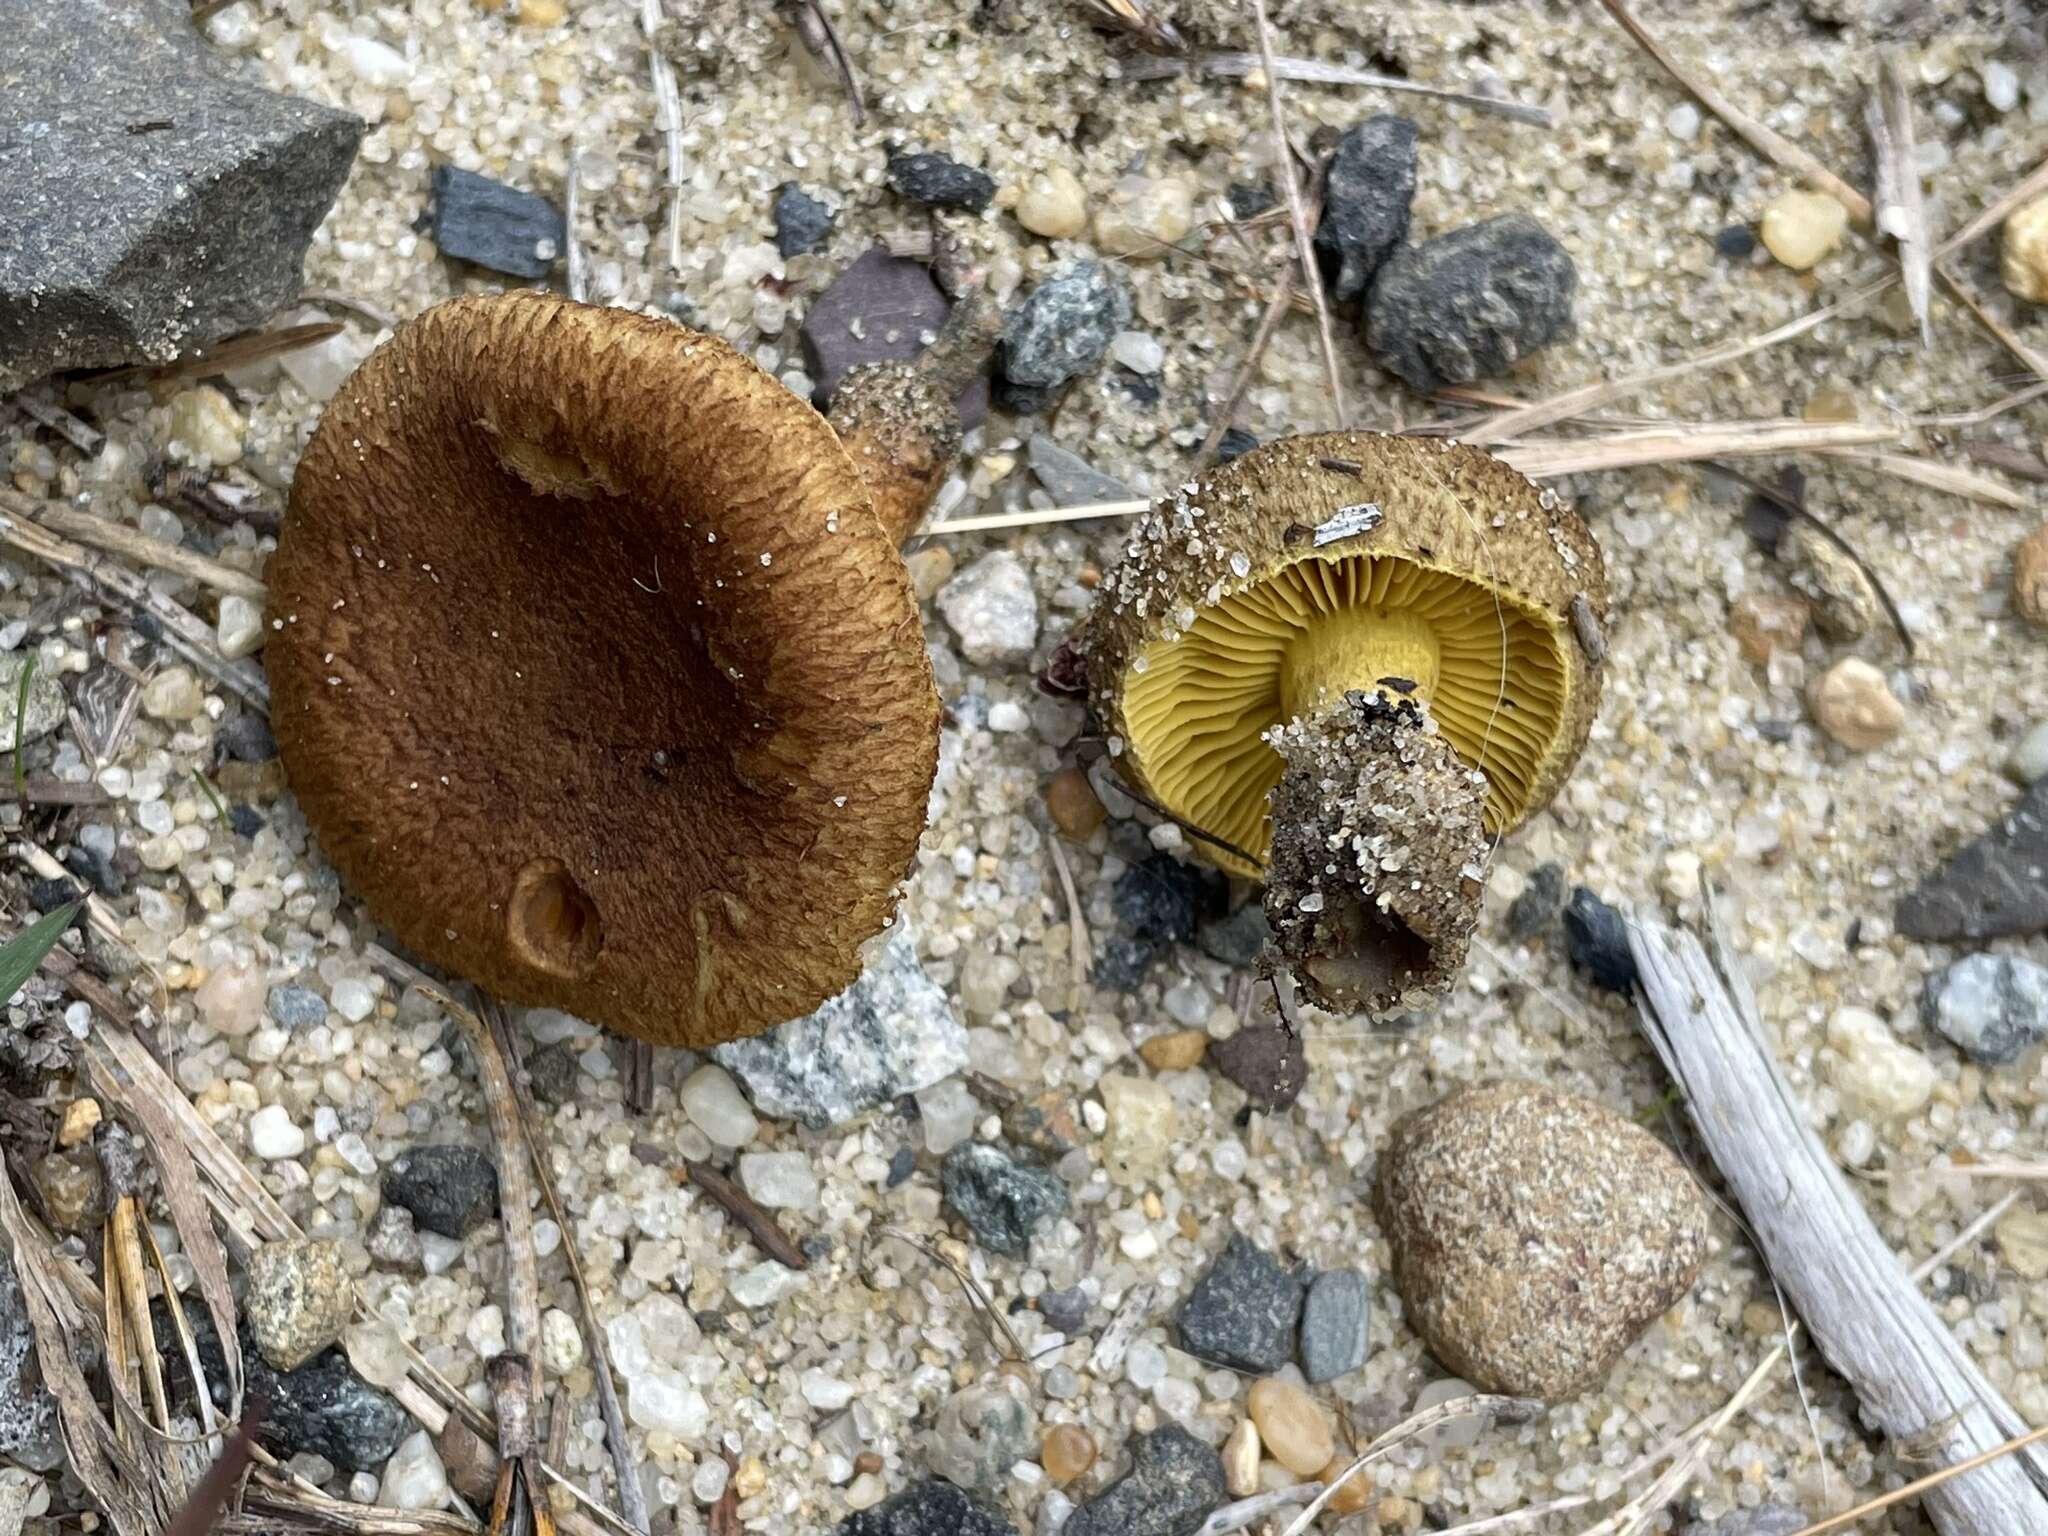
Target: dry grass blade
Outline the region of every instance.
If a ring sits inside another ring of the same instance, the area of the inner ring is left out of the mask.
[[[1303,283],[1312,302],[1318,326],[1319,340],[1330,389],[1336,428],[1347,428],[1349,421],[1325,291],[1299,183],[1290,156],[1281,83],[1273,67],[1275,54],[1264,0],[1253,0],[1253,10],[1260,47],[1260,56],[1267,68],[1265,87],[1268,98],[1276,159],[1275,174],[1280,178],[1294,234]]]
[[[1919,328],[1923,349],[1933,344],[1929,309],[1931,297],[1931,246],[1917,161],[1917,145],[1911,97],[1897,54],[1888,48],[1880,58],[1878,85],[1866,106],[1866,122],[1873,146],[1878,182],[1876,227],[1896,241],[1903,285]]]
[[[2019,1435],[1964,1461],[1948,1466],[1833,1517],[1805,1527],[1792,1536],[1818,1536],[1847,1527],[1870,1515],[1944,1484],[1954,1478],[2048,1439],[2048,1426],[2041,1426]]]
[[[647,43],[650,74],[656,110],[656,120],[664,138],[664,184],[667,195],[667,245],[671,271],[680,272],[682,264],[681,209],[683,194],[682,152],[683,138],[679,92],[674,66],[659,45],[658,36],[662,23],[661,0],[640,0],[640,24]]]
[[[37,522],[40,503],[7,487],[0,487],[0,541],[63,572],[77,586],[101,600],[110,598],[161,623],[167,645],[261,712],[268,713],[269,689],[261,670],[245,660],[231,660],[221,655],[212,628],[122,564],[52,532]]]
[[[1872,205],[1858,191],[1827,168],[1820,160],[1729,102],[1712,84],[1685,71],[1674,58],[1619,0],[1601,0],[1601,4],[1633,40],[1704,108],[1715,115],[1766,158],[1815,185],[1843,204],[1856,224],[1867,227],[1872,221]]]
[[[102,1282],[118,1293],[129,1344],[139,1365],[155,1428],[168,1431],[170,1415],[168,1393],[150,1312],[148,1291],[138,1227],[143,1223],[140,1200],[130,1193],[117,1200],[106,1228],[105,1249],[110,1264]],[[175,1479],[178,1463],[174,1457],[165,1459]],[[174,1484],[180,1501],[185,1496],[182,1486]]]
[[[1184,61],[1173,59],[1129,61],[1122,67],[1125,78],[1138,81],[1171,78],[1191,70],[1218,76],[1242,78],[1258,71],[1274,78],[1315,85],[1353,85],[1434,98],[1545,129],[1553,127],[1556,119],[1548,109],[1511,100],[1477,94],[1308,58],[1279,55],[1267,60],[1258,53],[1234,51],[1206,51]]]
[[[1853,423],[1811,423],[1795,419],[1717,425],[1676,424],[1663,428],[1627,431],[1575,440],[1521,441],[1496,449],[1497,455],[1531,478],[1540,479],[1580,473],[1718,458],[1767,456],[1796,451],[1895,442],[1902,434],[1896,426]]]
[[[184,1304],[151,1226],[145,1223],[141,1229],[151,1263],[159,1278],[159,1289],[188,1374],[195,1387],[194,1397],[203,1428],[210,1437],[216,1437],[222,1427],[196,1341],[185,1312]],[[215,1439],[216,1455],[226,1451]]]
[[[343,324],[333,321],[320,321],[236,337],[198,347],[167,364],[129,366],[92,374],[90,378],[101,383],[138,376],[157,381],[208,378],[323,342],[341,332]]]
[[[2035,482],[2048,481],[2048,461],[2030,451],[2004,444],[1971,439],[1961,445],[1966,455],[1974,462],[2024,480]]]
[[[924,535],[931,536],[995,530],[1135,515],[1149,509],[1153,503],[1145,498],[1084,504],[1061,508],[1033,510],[1009,514],[995,514],[944,521],[921,530]]]
[[[437,986],[426,985],[419,990],[455,1020],[468,1044],[483,1096],[496,1154],[500,1217],[506,1258],[507,1339],[512,1351],[536,1362],[540,1347],[540,1303],[533,1226],[533,1203],[526,1140],[507,1062],[492,1028],[477,1011],[470,1010]],[[532,1396],[528,1409],[538,1412],[540,1384],[537,1366],[523,1377]],[[494,1011],[495,1003],[485,996],[481,1007]]]
[[[1987,309],[1973,289],[1944,265],[1937,264],[1934,271],[1951,294],[1968,309],[1981,326],[2038,379],[2048,382],[2048,357],[2028,343]]]
[[[1966,498],[2020,510],[2026,509],[2030,504],[2027,498],[2007,487],[1961,468],[1907,454],[1891,453],[1868,453],[1838,447],[1816,447],[1813,452],[1847,461],[1933,489]]]
[[[1333,1479],[1328,1480],[1316,1498],[1287,1526],[1282,1536],[1301,1536],[1337,1492],[1363,1469],[1402,1444],[1448,1421],[1477,1416],[1488,1426],[1498,1422],[1523,1423],[1542,1411],[1545,1405],[1534,1399],[1476,1393],[1454,1398],[1413,1414],[1375,1439]]]
[[[1261,317],[1243,361],[1233,380],[1228,396],[1217,412],[1190,469],[1190,475],[1198,475],[1212,464],[1239,405],[1256,375],[1259,364],[1281,317],[1289,308],[1292,298],[1291,274],[1283,274]]]
[[[1047,846],[1067,904],[1070,930],[1069,941],[1070,956],[1069,965],[1070,990],[1068,1004],[1070,1008],[1079,1009],[1083,999],[1091,946],[1083,912],[1067,856],[1062,846],[1061,835],[1055,828],[1048,836]]]
[[[118,554],[142,564],[192,579],[225,594],[241,596],[261,605],[267,592],[263,581],[194,551],[83,511],[56,503],[46,503],[34,519],[43,527],[84,544]]]
[[[157,1526],[135,1490],[145,1485],[141,1471],[117,1444],[72,1353],[72,1341],[83,1329],[83,1320],[65,1293],[56,1268],[62,1264],[21,1208],[8,1173],[4,1149],[0,1151],[0,1227],[11,1249],[45,1383],[55,1398],[68,1468],[94,1499],[101,1514],[118,1536],[153,1536]]]

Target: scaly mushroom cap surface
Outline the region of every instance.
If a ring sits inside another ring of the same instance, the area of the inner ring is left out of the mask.
[[[1327,709],[1358,688],[1416,697],[1463,759],[1486,775],[1485,829],[1504,833],[1551,799],[1583,746],[1598,700],[1598,676],[1575,638],[1570,610],[1578,597],[1604,622],[1608,592],[1599,548],[1581,519],[1561,501],[1484,451],[1442,440],[1344,432],[1279,440],[1207,473],[1144,516],[1100,589],[1083,638],[1091,692],[1125,777],[1172,814],[1243,852],[1196,842],[1204,856],[1235,875],[1260,878],[1271,841],[1268,796],[1282,776],[1283,759],[1263,737],[1273,726]]]
[[[550,1005],[655,1042],[700,1046],[757,1032],[810,1011],[856,978],[859,944],[884,927],[922,831],[937,752],[938,703],[908,577],[851,463],[822,417],[722,342],[656,318],[519,293],[446,302],[404,326],[334,396],[302,460],[268,581],[273,722],[289,779],[324,850],[373,914],[421,955],[516,1002]]]

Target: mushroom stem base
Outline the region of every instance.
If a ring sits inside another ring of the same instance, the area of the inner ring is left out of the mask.
[[[1481,907],[1487,840],[1483,825],[1486,778],[1463,761],[1418,701],[1353,691],[1331,709],[1283,727],[1275,739],[1287,766],[1271,797],[1274,836],[1264,904],[1276,947],[1310,1001],[1334,1012],[1380,1015],[1421,1006],[1446,989],[1463,963]]]

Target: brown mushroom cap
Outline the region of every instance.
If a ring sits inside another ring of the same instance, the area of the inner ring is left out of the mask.
[[[1275,725],[1335,704],[1347,690],[1408,682],[1463,758],[1487,775],[1486,829],[1502,833],[1548,802],[1569,771],[1592,725],[1599,677],[1575,639],[1570,613],[1576,598],[1604,621],[1608,596],[1601,554],[1585,524],[1560,500],[1482,450],[1441,440],[1346,432],[1278,440],[1209,472],[1143,517],[1100,589],[1083,638],[1091,691],[1125,778],[1175,816],[1243,852],[1198,842],[1203,855],[1232,873],[1258,878],[1271,842],[1267,797],[1282,776],[1282,758],[1263,737]]]
[[[822,417],[722,342],[659,319],[519,292],[443,303],[403,327],[336,394],[302,460],[268,583],[273,721],[289,779],[326,853],[379,920],[419,954],[516,1002],[551,1005],[652,1041],[700,1046],[749,1034],[806,1013],[855,979],[859,944],[884,927],[922,831],[936,759],[939,707],[909,581],[852,465]]]

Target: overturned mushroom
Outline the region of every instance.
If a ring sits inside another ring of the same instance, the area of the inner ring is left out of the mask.
[[[1101,587],[1084,636],[1090,688],[1124,777],[1195,834],[1195,846],[1227,872],[1267,881],[1266,908],[1278,947],[1313,1001],[1345,1011],[1388,1012],[1443,988],[1461,965],[1477,915],[1490,842],[1548,802],[1578,757],[1598,702],[1599,674],[1579,634],[1604,622],[1608,592],[1599,548],[1576,513],[1485,452],[1437,440],[1335,433],[1279,441],[1214,470],[1147,514]]]
[[[921,832],[936,759],[938,704],[908,578],[852,464],[822,417],[725,344],[663,320],[524,293],[443,303],[401,328],[333,398],[301,462],[270,579],[272,717],[288,776],[323,848],[373,914],[420,954],[517,1002],[552,1005],[657,1043],[713,1044],[802,1015],[855,979],[860,944],[885,926]]]

